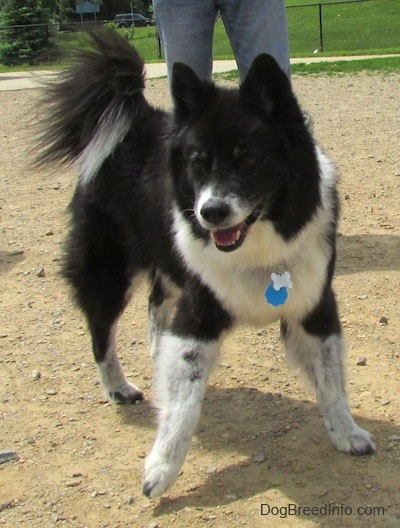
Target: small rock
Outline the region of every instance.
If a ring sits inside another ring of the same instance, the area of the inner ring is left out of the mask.
[[[50,396],[53,396],[57,394],[57,391],[53,389],[50,389],[46,391],[46,394]]]
[[[368,299],[368,295],[366,294],[362,294],[364,295],[359,295],[357,298],[360,300],[364,300]]]
[[[257,463],[261,463],[265,461],[265,456],[262,454],[258,454],[253,457],[253,461]]]
[[[364,357],[362,357],[358,359],[356,363],[357,366],[365,366],[367,363],[367,359]]]
[[[128,496],[127,500],[126,498],[126,503],[127,505],[131,505],[135,503],[134,497],[132,496]]]
[[[14,501],[8,501],[6,502],[0,503],[0,513],[7,509],[15,508],[16,504]]]
[[[381,326],[385,326],[388,325],[389,320],[388,319],[388,318],[384,316],[380,318],[379,322]]]
[[[227,363],[220,363],[219,362],[218,367],[223,368],[230,369],[231,367],[231,365]]]
[[[195,483],[190,483],[188,487],[189,491],[196,491],[194,490],[198,489],[198,485],[194,484]]]
[[[147,525],[146,528],[159,528],[159,527],[158,523],[151,523]]]
[[[386,406],[390,404],[390,400],[384,400],[386,399],[382,400],[381,401],[380,403],[382,406]]]
[[[225,497],[227,500],[235,501],[237,500],[237,496],[234,494],[229,494],[225,495]]]
[[[5,449],[7,450],[4,450],[0,451],[0,464],[2,464],[10,461],[19,460],[19,457],[16,451]]]
[[[45,277],[45,272],[44,268],[40,268],[38,272],[37,273],[37,277],[41,278]]]
[[[326,488],[322,490],[317,494],[318,497],[322,497],[326,496],[329,492],[330,491]]]
[[[206,473],[207,475],[211,475],[215,473],[216,473],[217,469],[216,467],[210,467],[206,469]]]
[[[35,370],[34,370],[32,374],[32,378],[35,380],[39,380],[41,377],[41,373],[39,371]]]
[[[75,481],[70,481],[66,483],[66,486],[69,487],[77,487],[81,485],[82,481],[83,480],[77,480]]]

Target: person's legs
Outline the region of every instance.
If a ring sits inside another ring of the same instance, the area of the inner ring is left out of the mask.
[[[219,0],[219,4],[221,13],[232,47],[238,66],[241,79],[245,76],[254,58],[261,53],[268,53],[275,58],[284,72],[290,77],[290,70],[288,36],[284,0]]]
[[[213,0],[153,0],[154,9],[157,26],[164,49],[168,70],[168,76],[171,81],[172,66],[176,62],[183,62],[192,68],[199,77],[211,80],[212,64],[212,43],[216,13],[216,9]]]

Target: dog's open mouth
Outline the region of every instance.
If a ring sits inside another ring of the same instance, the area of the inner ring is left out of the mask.
[[[212,238],[218,250],[226,252],[230,252],[239,248],[243,243],[250,227],[258,218],[261,212],[261,206],[258,206],[244,221],[232,227],[225,229],[214,230],[211,233]]]

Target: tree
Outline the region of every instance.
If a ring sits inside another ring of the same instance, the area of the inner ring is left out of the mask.
[[[79,0],[42,0],[43,7],[47,9],[52,19],[57,22],[61,22],[67,20],[75,15],[75,7]]]
[[[10,66],[20,64],[34,64],[40,62],[50,51],[51,43],[49,27],[50,21],[50,15],[48,9],[44,8],[41,0],[7,0],[2,15],[2,25],[10,27],[2,32],[1,36],[3,43],[0,49],[0,59],[2,63]]]

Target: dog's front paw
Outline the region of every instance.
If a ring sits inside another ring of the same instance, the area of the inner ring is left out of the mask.
[[[149,456],[146,461],[144,469],[143,490],[144,495],[150,498],[154,498],[162,495],[176,480],[179,474],[180,466],[177,466],[166,459],[168,458],[157,454],[154,450]]]
[[[376,450],[376,446],[369,432],[355,425],[355,428],[347,435],[335,436],[337,435],[331,433],[331,437],[338,450],[358,456],[370,454]]]
[[[129,404],[133,403],[137,404],[141,402],[144,397],[142,391],[132,384],[126,381],[123,385],[116,390],[106,390],[106,394],[107,398],[111,403],[124,404]]]
[[[376,450],[376,446],[369,432],[363,429],[358,427],[356,431],[350,436],[349,441],[351,447],[349,451],[350,454],[359,456],[373,453]]]

